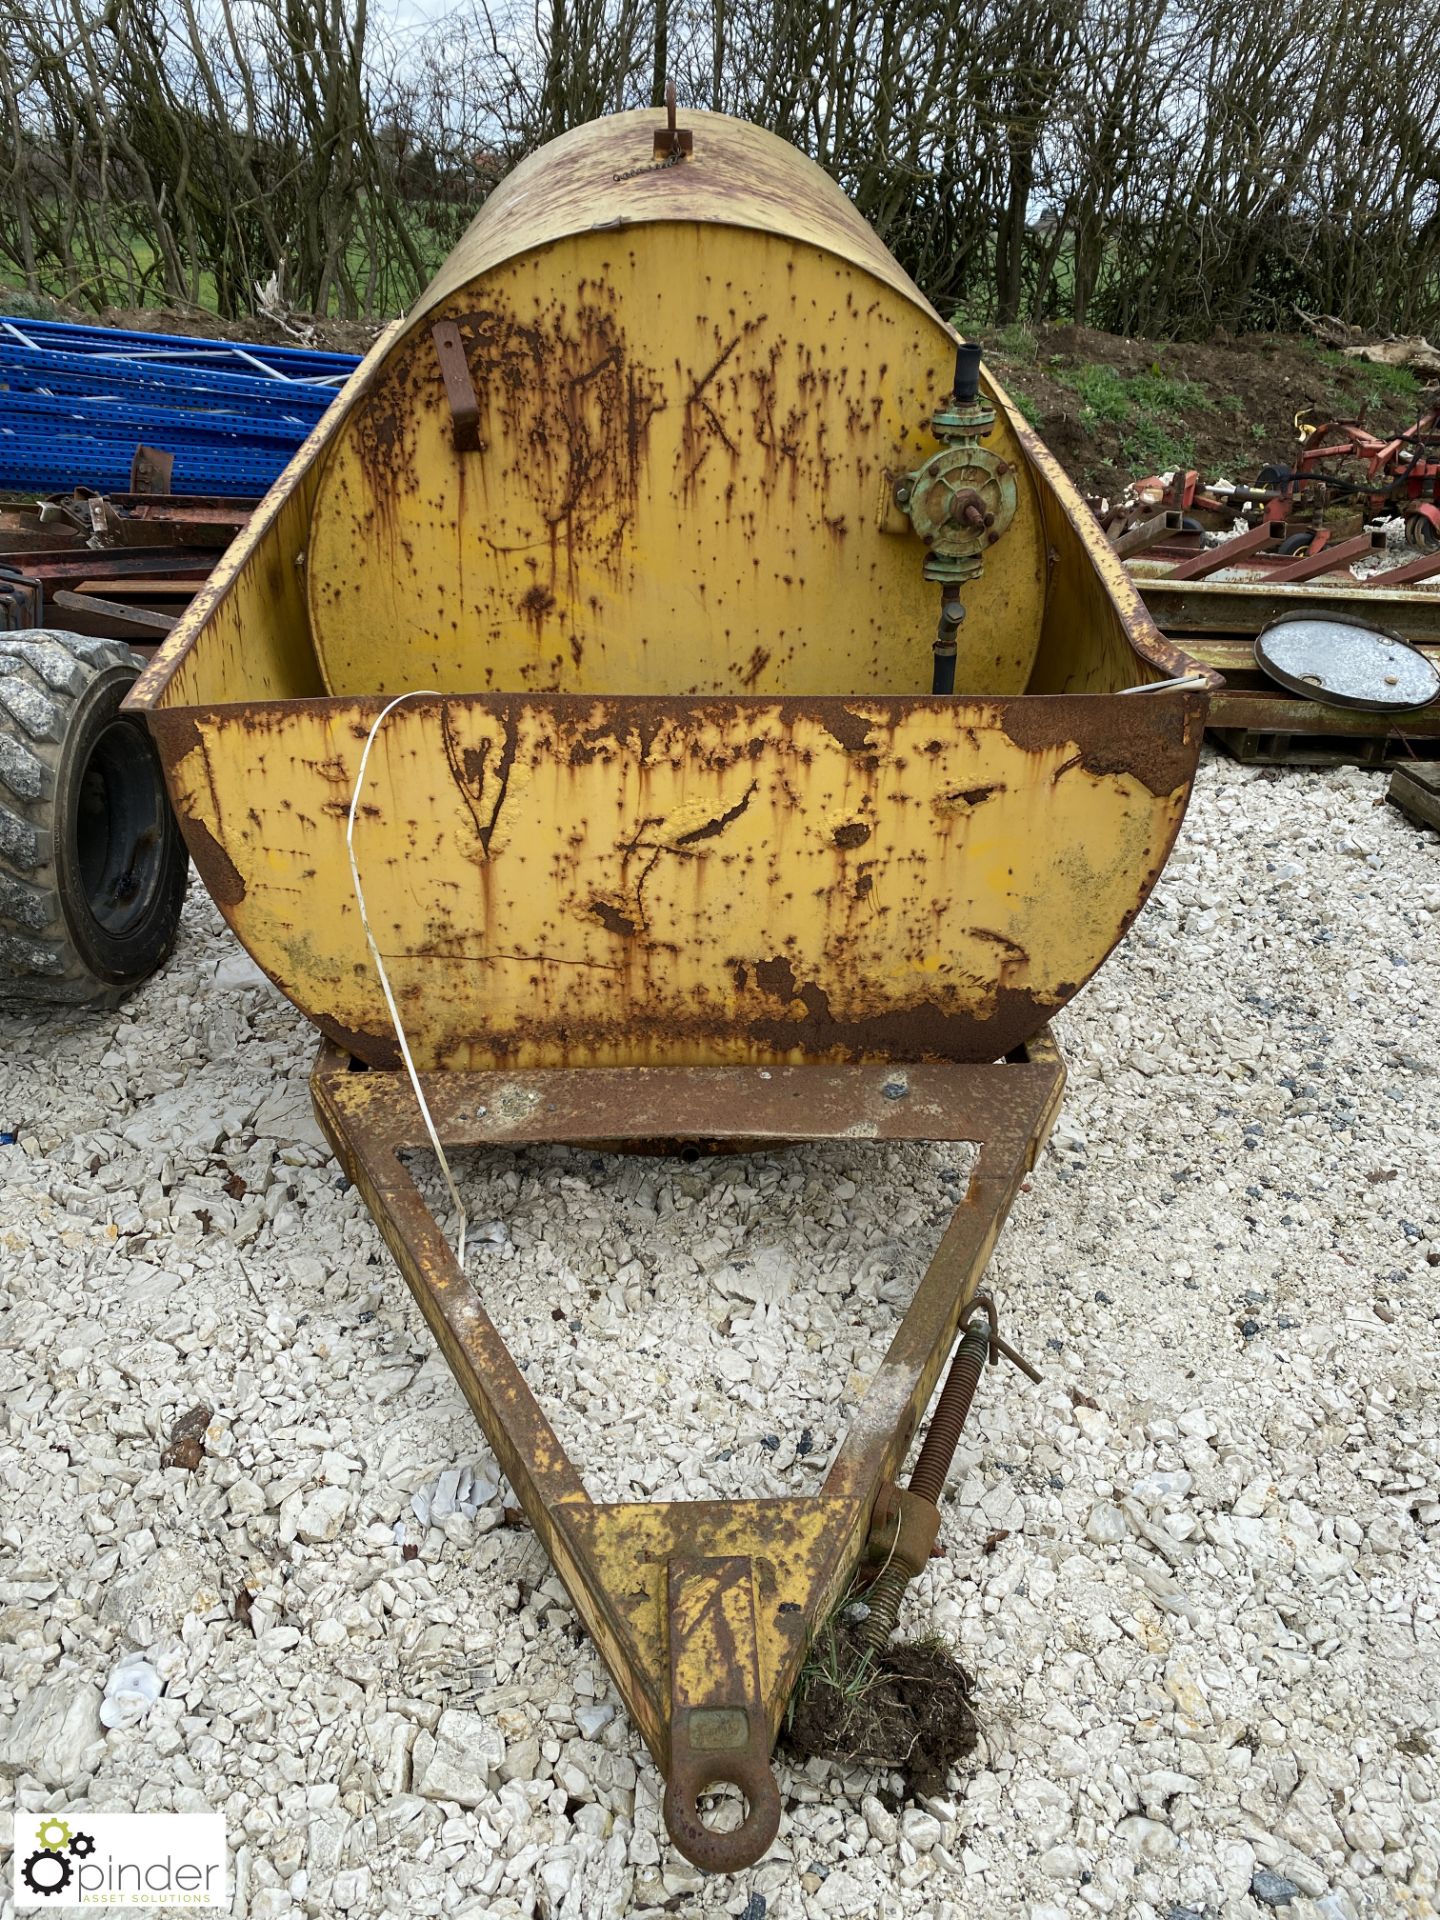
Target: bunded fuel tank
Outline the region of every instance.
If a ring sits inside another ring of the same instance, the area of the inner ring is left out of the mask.
[[[723,115],[638,112],[587,125],[538,152],[497,189],[415,308],[369,355],[139,684],[197,867],[253,957],[322,1029],[366,1062],[393,1064],[398,1044],[358,912],[344,835],[350,812],[369,920],[421,1068],[999,1057],[1037,1031],[1098,965],[1146,899],[1178,830],[1201,744],[1208,678],[1159,636],[1093,520],[1037,437],[825,174],[782,140]]]

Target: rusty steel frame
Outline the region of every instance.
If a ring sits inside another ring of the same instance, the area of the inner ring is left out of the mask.
[[[1320,529],[1305,555],[1292,559],[1287,557],[1282,564],[1272,567],[1268,575],[1269,580],[1277,584],[1305,582],[1348,566],[1354,561],[1386,548],[1385,534],[1378,531],[1366,531],[1341,542],[1328,537],[1327,529]]]
[[[1397,587],[1431,579],[1440,573],[1440,548],[1428,554],[1420,554],[1414,559],[1369,577],[1371,582],[1381,582],[1390,587]]]
[[[1211,697],[1206,731],[1236,757],[1250,764],[1385,765],[1440,736],[1440,703],[1399,716],[1345,709],[1290,693],[1263,678],[1254,659],[1254,637],[1275,619],[1296,611],[1382,622],[1440,666],[1440,595],[1344,582],[1281,583],[1274,578],[1229,583],[1175,582],[1172,576],[1136,575],[1137,583],[1158,626],[1198,662],[1223,676],[1223,684]],[[1387,582],[1393,574],[1370,577]]]
[[[1267,547],[1274,549],[1287,535],[1287,526],[1283,520],[1265,519],[1246,532],[1232,537],[1213,548],[1204,549],[1173,567],[1167,577],[1175,581],[1200,581]]]
[[[1440,428],[1440,408],[1432,408],[1420,414],[1411,426],[1387,440],[1373,434],[1357,422],[1330,420],[1302,430],[1303,444],[1287,491],[1291,499],[1307,481],[1353,495],[1364,494],[1371,513],[1388,509],[1400,514],[1425,506],[1427,497],[1440,500],[1440,461],[1430,453],[1431,438]],[[1353,481],[1324,469],[1323,461],[1350,459],[1364,465],[1364,481]],[[1401,449],[1414,449],[1411,459],[1402,465]],[[1325,436],[1334,433],[1342,437],[1326,445]]]
[[[1409,564],[1359,581],[1319,581],[1289,588],[1260,577],[1234,582],[1176,582],[1172,576],[1137,571],[1132,578],[1157,626],[1176,644],[1191,653],[1201,637],[1228,635],[1253,639],[1263,626],[1286,612],[1338,613],[1378,621],[1418,646],[1440,645],[1440,593],[1414,591],[1403,593],[1393,590],[1414,580]],[[1440,557],[1434,556],[1434,571],[1440,571]]]
[[[425,1126],[409,1082],[399,1070],[355,1070],[349,1055],[323,1042],[311,1080],[320,1125],[380,1229],[521,1503],[667,1782],[663,1813],[672,1839],[695,1864],[730,1872],[758,1861],[773,1840],[781,1809],[769,1757],[812,1636],[846,1591],[870,1539],[872,1516],[893,1506],[894,1485],[1012,1203],[1058,1112],[1066,1071],[1047,1029],[1014,1056],[996,1063],[550,1069],[422,1074],[420,1084],[445,1146],[510,1148],[553,1141],[622,1151],[657,1142],[760,1147],[838,1139],[973,1141],[980,1148],[967,1189],[815,1496],[741,1501],[595,1504],[400,1156],[427,1147]],[[700,1797],[722,1782],[738,1786],[748,1806],[742,1825],[723,1833],[705,1824]]]
[[[1118,559],[1147,552],[1165,542],[1170,535],[1183,533],[1183,514],[1172,509],[1164,509],[1123,531],[1111,536],[1111,545]]]

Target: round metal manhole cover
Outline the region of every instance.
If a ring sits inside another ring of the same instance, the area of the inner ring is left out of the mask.
[[[1295,613],[1274,620],[1256,637],[1255,654],[1258,665],[1283,688],[1318,701],[1368,711],[1407,711],[1427,706],[1440,697],[1440,671],[1420,651],[1386,630],[1344,615]]]

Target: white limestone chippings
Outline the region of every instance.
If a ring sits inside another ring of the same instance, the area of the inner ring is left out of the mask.
[[[1129,938],[1059,1025],[1071,1070],[1064,1117],[1019,1200],[990,1269],[1009,1333],[1046,1376],[988,1373],[944,1503],[944,1545],[907,1598],[902,1626],[939,1631],[978,1674],[982,1743],[938,1797],[906,1804],[898,1778],[811,1762],[781,1768],[786,1810],[772,1855],[732,1881],[697,1873],[666,1842],[658,1776],[368,1218],[316,1134],[305,1088],[314,1035],[238,950],[198,892],[170,970],[113,1015],[1,1016],[0,1215],[0,1768],[22,1808],[223,1809],[234,1854],[235,1913],[575,1920],[680,1914],[1019,1920],[1380,1920],[1432,1910],[1440,1874],[1440,1418],[1434,1392],[1440,1264],[1440,852],[1381,802],[1382,775],[1249,772],[1208,761],[1177,854]],[[632,1501],[812,1492],[966,1181],[967,1150],[849,1143],[692,1165],[554,1149],[465,1161],[476,1283],[595,1496]],[[212,1409],[197,1470],[159,1465],[171,1429],[198,1406]]]

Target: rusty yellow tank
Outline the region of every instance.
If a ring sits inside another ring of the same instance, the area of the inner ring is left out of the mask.
[[[691,152],[656,152],[664,115],[643,111],[584,127],[537,153],[496,191],[414,311],[376,345],[139,684],[195,862],[238,936],[279,986],[331,1037],[372,1065],[394,1064],[397,1043],[356,905],[344,838],[352,799],[368,915],[421,1069],[908,1059],[991,1061],[1033,1035],[1097,967],[1144,902],[1178,830],[1202,740],[1207,680],[1161,638],[1066,478],[993,381],[957,381],[956,339],[828,177],[779,139],[719,115],[686,114]]]

